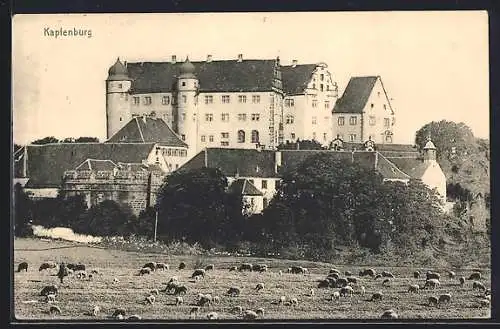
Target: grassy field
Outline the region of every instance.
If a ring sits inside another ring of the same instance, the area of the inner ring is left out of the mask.
[[[468,280],[464,287],[459,287],[457,279],[441,278],[441,287],[435,290],[423,290],[416,294],[407,293],[408,285],[416,283],[423,285],[425,279],[414,279],[412,274],[416,269],[425,272],[430,268],[374,267],[377,271],[389,270],[397,277],[387,286],[382,286],[382,279],[363,278],[354,287],[355,293],[353,297],[344,297],[337,301],[330,300],[332,293],[339,289],[327,288],[317,288],[317,280],[325,278],[330,268],[336,268],[342,272],[348,270],[357,276],[360,270],[369,267],[362,264],[344,265],[297,261],[235,257],[216,257],[174,256],[121,251],[95,248],[69,242],[45,241],[34,239],[15,239],[14,266],[25,260],[30,265],[28,272],[14,273],[14,301],[16,318],[33,320],[50,319],[106,320],[116,308],[125,308],[127,315],[138,314],[144,319],[190,320],[189,311],[197,300],[198,292],[221,296],[221,302],[201,309],[196,319],[206,319],[206,313],[214,311],[219,314],[219,319],[241,320],[241,316],[231,313],[230,308],[239,305],[245,309],[265,309],[264,318],[270,320],[295,319],[377,319],[387,309],[395,310],[400,319],[469,319],[490,317],[490,307],[479,307],[479,292],[472,290],[472,282]],[[53,270],[38,271],[40,264],[46,261],[69,262],[86,264],[88,270],[96,269],[99,273],[92,280],[67,277],[61,285]],[[175,296],[160,292],[153,305],[144,305],[144,298],[153,289],[163,290],[167,281],[174,275],[189,288],[182,305],[175,306]],[[61,308],[63,314],[53,317],[46,312],[50,307],[38,293],[48,284],[58,284],[59,294],[54,304]],[[268,264],[270,270],[264,273],[246,272],[229,272],[229,268],[244,262]],[[149,275],[137,276],[139,269],[149,261],[163,262],[170,265],[170,270],[156,271]],[[449,292],[453,295],[451,303],[436,307],[427,306],[427,297]],[[204,279],[196,282],[190,279],[193,268],[214,263],[216,269],[208,272]],[[278,275],[279,269],[284,271],[292,265],[300,265],[309,268],[309,275],[289,274]],[[280,305],[276,303],[280,296],[295,297],[300,301],[297,306]],[[225,296],[226,290],[233,285],[241,288],[241,295],[237,297]],[[367,301],[375,291],[383,291],[383,301],[373,302]],[[484,268],[482,282],[490,289],[490,268]],[[86,314],[97,304],[101,309],[101,314],[95,318]],[[458,276],[468,277],[472,269],[454,269]],[[257,293],[254,288],[258,282],[264,282],[265,288]],[[176,270],[182,260],[188,265],[185,270]],[[364,296],[358,293],[360,284],[367,288]],[[315,296],[308,296],[311,288],[315,289]],[[114,277],[118,279],[118,283],[113,282]]]

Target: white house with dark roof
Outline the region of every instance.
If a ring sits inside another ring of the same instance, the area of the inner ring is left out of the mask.
[[[343,94],[337,101],[332,111],[333,119],[333,136],[338,137],[347,142],[351,142],[360,143],[370,139],[377,144],[389,144],[393,142],[394,137],[395,113],[380,76],[364,76],[351,78]]]

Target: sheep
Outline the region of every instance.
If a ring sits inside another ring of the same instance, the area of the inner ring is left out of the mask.
[[[304,274],[308,274],[309,272],[308,268],[303,267],[302,269],[302,273]]]
[[[425,281],[424,289],[428,287],[430,287],[434,289],[438,288],[440,285],[440,281],[437,279],[429,279]]]
[[[98,314],[99,314],[101,310],[99,306],[97,306],[97,305],[93,307],[92,312],[91,312],[93,316],[98,316]]]
[[[212,300],[214,304],[220,304],[221,301],[220,296],[214,296]]]
[[[253,271],[260,272],[266,272],[268,269],[267,265],[263,264],[257,264],[253,265]]]
[[[235,297],[233,296],[239,296],[240,292],[240,288],[236,287],[230,287],[227,292],[227,296],[228,295]]]
[[[333,273],[331,274],[330,274],[326,277],[329,278],[334,278],[336,280],[340,278],[340,275],[337,273]]]
[[[264,289],[264,283],[258,283],[255,288],[255,290],[259,291],[263,289]]]
[[[140,275],[151,274],[151,269],[148,267],[143,267],[145,268],[141,268],[139,274]]]
[[[475,272],[473,273],[469,276],[468,280],[480,280],[481,278],[481,273],[479,272]]]
[[[374,269],[370,268],[368,269],[366,269],[359,272],[359,276],[369,276],[374,277],[376,275],[376,271]]]
[[[338,278],[340,279],[336,280],[336,287],[340,288],[344,287],[348,285],[348,283],[347,279],[343,278]]]
[[[290,267],[288,268],[287,269],[287,273],[292,273],[292,268]]]
[[[212,301],[212,296],[208,294],[206,295],[204,295],[202,294],[199,299],[197,303],[197,306],[203,306],[207,305],[208,307]]]
[[[420,278],[421,273],[418,271],[414,271],[413,273],[413,277],[416,279]]]
[[[183,304],[183,297],[179,296],[178,295],[175,299],[175,305],[179,306],[179,305]]]
[[[23,270],[27,272],[28,270],[28,264],[27,262],[23,262],[18,265],[17,272],[19,272],[23,271]]]
[[[49,309],[49,313],[52,315],[60,315],[61,313],[61,309],[57,306],[51,306]]]
[[[198,275],[194,277],[195,281],[198,281],[202,279],[203,277],[200,275]]]
[[[418,284],[414,284],[409,286],[408,291],[410,293],[418,293],[420,288]]]
[[[387,271],[383,271],[382,273],[382,277],[393,278],[395,277],[391,272]]]
[[[315,293],[315,292],[314,288],[311,288],[309,292],[308,296],[313,297],[314,297]]]
[[[157,289],[152,289],[150,292],[150,294],[158,296],[159,294],[159,290]]]
[[[349,284],[350,283],[357,283],[358,279],[356,277],[352,276],[346,278]]]
[[[189,313],[190,317],[192,317],[190,316],[196,317],[196,316],[199,311],[200,307],[199,306],[195,306],[193,307],[192,307]]]
[[[376,277],[375,275],[374,280],[376,280],[380,278],[382,278],[382,274],[378,273],[380,274],[376,274]]]
[[[317,288],[326,288],[330,287],[330,281],[326,279],[324,280],[319,281]]]
[[[255,311],[256,314],[261,316],[262,318],[264,315],[264,310],[263,308],[259,308],[256,310]]]
[[[233,271],[237,271],[238,267],[237,269],[237,266],[233,266],[232,267],[231,266],[229,270],[230,272]]]
[[[207,314],[207,318],[210,320],[217,320],[218,318],[218,313],[216,312],[211,312]]]
[[[281,277],[283,274],[282,269],[281,271],[280,269],[278,273]]]
[[[149,295],[145,298],[145,303],[150,304],[150,305],[154,304],[155,300],[155,296],[151,294]]]
[[[164,263],[157,263],[156,265],[156,269],[159,270],[159,269],[164,270],[169,270],[169,265]]]
[[[437,307],[438,302],[438,298],[434,296],[430,296],[428,299],[428,304],[429,306],[434,305],[436,305]]]
[[[212,264],[210,264],[205,267],[205,271],[214,270],[214,265]]]
[[[243,312],[243,308],[240,306],[235,306],[229,311],[232,313],[236,313],[241,314]]]
[[[253,265],[248,263],[244,263],[240,265],[239,270],[240,271],[252,271],[253,269]]]
[[[340,292],[338,291],[336,291],[332,294],[331,298],[332,302],[334,300],[339,300],[340,298]]]
[[[485,299],[480,299],[479,302],[481,307],[486,307],[490,305],[491,301],[490,299],[484,298]]]
[[[328,282],[328,287],[334,288],[337,287],[337,280],[333,278],[327,277],[326,281]]]
[[[286,302],[286,298],[285,296],[281,296],[278,302],[278,304],[282,305],[283,304]]]
[[[179,267],[178,265],[178,270],[182,270],[186,268],[186,266],[185,262],[180,262]]]
[[[77,271],[75,275],[77,279],[83,279],[87,277],[87,275],[86,271]]]
[[[118,320],[123,320],[124,318],[124,316],[120,314],[119,314],[114,318]]]
[[[456,273],[454,271],[448,270],[447,272],[449,280],[450,279],[452,279],[456,277]]]
[[[118,309],[115,309],[115,310],[112,315],[112,317],[113,317],[117,318],[116,317],[120,316],[124,317],[126,314],[126,313],[125,309],[121,308]]]
[[[426,280],[433,279],[440,280],[440,274],[436,272],[428,271],[426,274]]]
[[[143,319],[141,317],[141,316],[135,314],[133,315],[128,316],[126,320],[128,321],[132,321],[136,320],[135,321]]]
[[[51,303],[56,301],[56,295],[54,294],[49,294],[44,297],[46,297],[46,301],[47,303]]]
[[[177,286],[179,285],[177,281],[169,281],[166,285],[165,289],[163,290],[161,291],[169,293],[174,292]]]
[[[251,310],[246,310],[243,315],[243,319],[246,320],[254,320],[258,317],[257,313]]]
[[[296,298],[291,298],[290,301],[290,305],[296,305],[294,306],[298,305],[298,299]]]
[[[84,271],[86,270],[86,266],[84,264],[78,263],[80,264],[68,264],[65,266],[69,269],[73,270],[74,272],[79,271]]]
[[[90,271],[92,272],[90,273],[95,274],[99,274],[98,270],[94,269]]]
[[[46,296],[50,294],[57,295],[58,293],[58,289],[57,285],[48,285],[50,286],[46,286],[41,290],[40,295],[41,296]]]
[[[205,269],[197,269],[192,273],[191,278],[195,278],[196,276],[200,276],[205,277],[205,273],[206,273]]]
[[[361,286],[359,287],[360,293],[363,297],[364,296],[366,292],[366,290],[364,286]]]
[[[461,277],[460,276],[459,281],[460,286],[464,286],[466,281],[465,277]]]
[[[478,281],[473,281],[473,285],[472,286],[473,290],[481,290],[485,291],[486,290],[485,285]]]
[[[44,264],[43,262],[39,268],[39,271],[43,271],[41,270],[56,268],[57,266],[57,264],[53,262],[45,262]]]
[[[146,263],[142,268],[148,268],[152,271],[151,272],[155,271],[157,264],[156,262],[148,262],[150,263]]]
[[[346,286],[340,289],[340,296],[345,297],[350,296],[348,297],[352,297],[352,296],[354,292],[353,288],[349,286]]]
[[[445,303],[450,303],[451,301],[451,293],[444,293],[446,294],[441,294],[438,299],[438,303],[440,304]]]
[[[384,279],[382,283],[383,286],[389,285],[391,281],[388,277],[387,279]]]
[[[304,268],[300,266],[292,266],[291,269],[291,273],[294,274],[305,274],[306,271],[307,273],[307,269]]]
[[[329,270],[329,274],[338,273],[336,274],[340,275],[340,271],[336,269],[333,268]]]
[[[381,315],[381,319],[398,319],[398,315],[397,314],[394,310],[390,309],[391,310],[387,310]]]
[[[379,292],[374,293],[369,301],[373,301],[382,300],[383,296],[382,292],[379,291]]]
[[[183,285],[179,285],[181,286],[176,286],[174,291],[174,295],[186,294],[187,292],[187,287]]]
[[[352,276],[353,275],[351,271],[346,270],[344,273],[345,276]]]

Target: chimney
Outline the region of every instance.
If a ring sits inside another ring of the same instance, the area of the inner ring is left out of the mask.
[[[293,60],[292,61],[292,66],[294,69],[297,65],[297,60],[295,59]]]
[[[238,54],[238,62],[242,62],[243,58],[243,54]]]
[[[146,123],[148,122],[146,122],[147,120],[147,115],[145,112],[142,116],[143,122]]]
[[[124,66],[127,67],[127,61],[124,61]]]
[[[276,64],[279,65],[280,65],[280,59],[278,55],[276,59]]]
[[[276,151],[275,154],[275,173],[278,174],[279,172],[279,170],[282,165],[282,152],[280,151]]]
[[[174,65],[177,61],[176,60],[176,55],[172,55],[171,57],[171,61]]]
[[[207,61],[207,63],[212,61],[212,55],[208,54],[210,55],[207,55],[206,63]]]

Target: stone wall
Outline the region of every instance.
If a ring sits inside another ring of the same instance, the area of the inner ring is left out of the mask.
[[[133,213],[137,215],[144,209],[149,206],[154,206],[156,201],[156,195],[161,185],[165,175],[160,172],[136,171],[67,171],[64,175],[61,190],[67,196],[80,195],[84,195],[88,206],[92,206],[106,200],[112,200],[125,207],[130,207]]]

